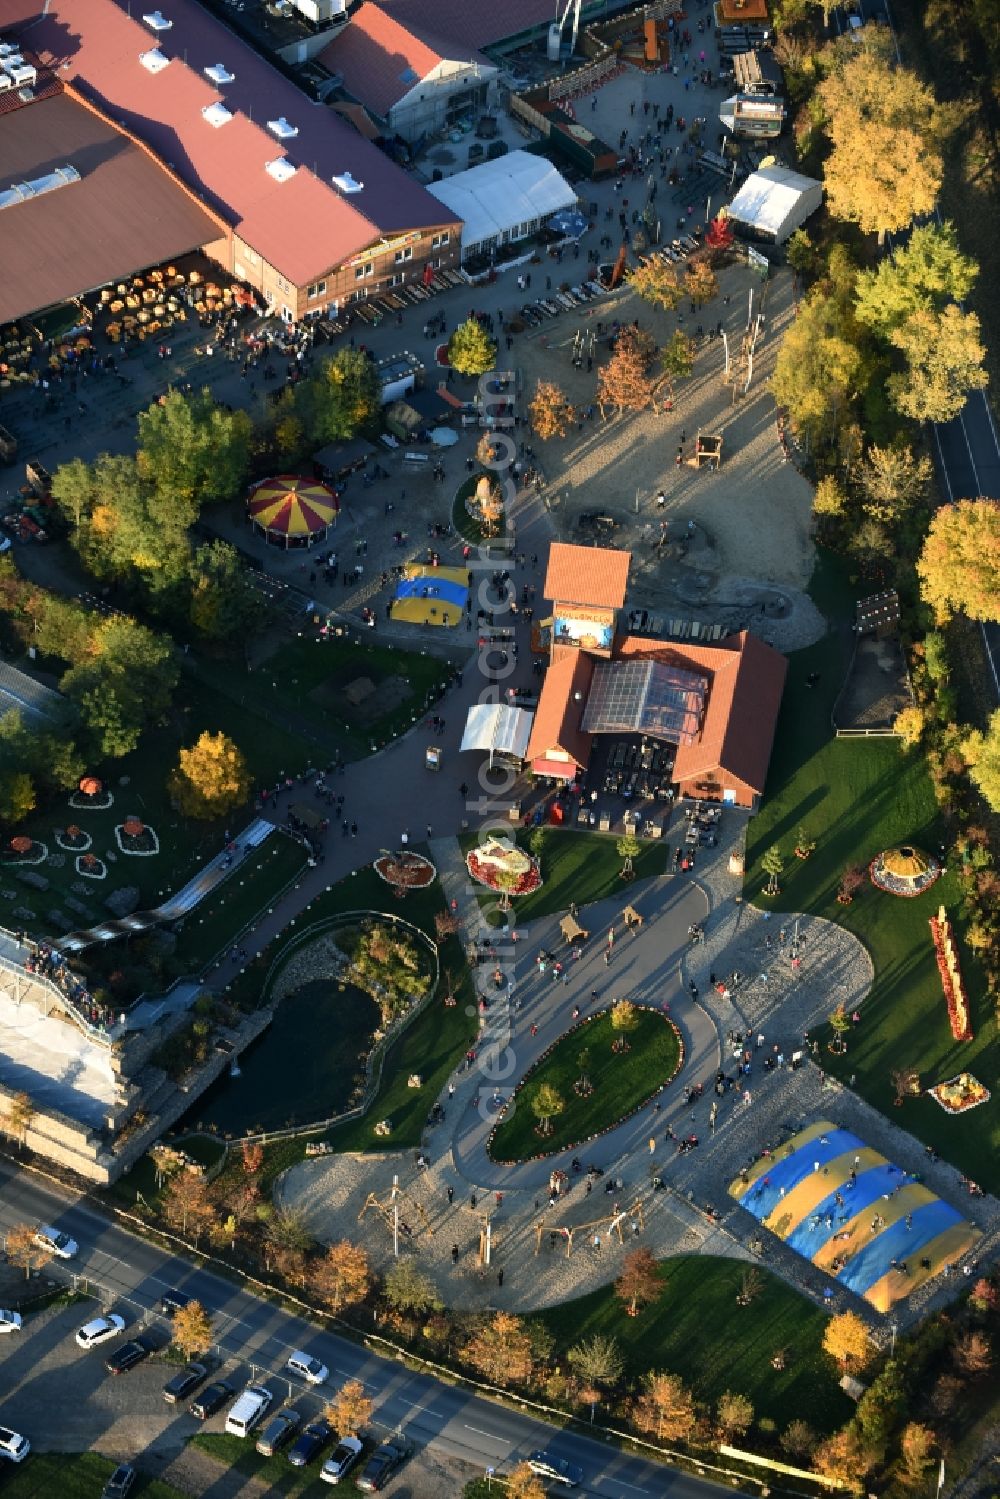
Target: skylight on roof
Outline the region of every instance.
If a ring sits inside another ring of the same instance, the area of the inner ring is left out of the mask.
[[[265,169],[276,181],[283,182],[289,180],[297,170],[293,163],[284,157],[279,157],[267,163]]]
[[[233,82],[235,79],[235,75],[228,71],[224,64],[219,63],[205,67],[204,72],[209,79],[219,86]]]
[[[163,15],[158,9],[150,13],[144,14],[142,19],[147,26],[152,30],[156,32],[164,32],[172,28],[173,23]]]
[[[289,139],[298,135],[298,127],[292,125],[286,118],[282,116],[275,120],[268,121],[268,129],[280,139]]]
[[[348,170],[341,174],[337,174],[332,177],[332,182],[342,193],[349,194],[357,193],[363,190],[365,183],[357,181]]]
[[[232,113],[220,100],[202,109],[203,118],[214,127],[218,128],[233,119]]]
[[[170,60],[159,48],[154,48],[140,54],[139,61],[146,70],[153,74],[159,73],[169,65]]]

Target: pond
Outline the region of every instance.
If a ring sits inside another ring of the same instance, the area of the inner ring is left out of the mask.
[[[378,1008],[366,992],[322,978],[305,984],[282,1000],[268,1029],[239,1059],[240,1076],[232,1079],[227,1072],[197,1101],[182,1122],[182,1127],[210,1126],[223,1134],[234,1135],[315,1122],[329,1117],[348,1107],[360,1054],[370,1049],[371,1039],[379,1023]]]

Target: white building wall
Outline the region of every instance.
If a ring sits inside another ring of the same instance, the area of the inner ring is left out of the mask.
[[[444,60],[390,109],[388,119],[390,127],[404,139],[412,141],[444,129],[454,115],[495,103],[498,69],[480,64]]]

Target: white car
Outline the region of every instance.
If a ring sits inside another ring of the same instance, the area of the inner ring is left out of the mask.
[[[30,1443],[27,1438],[11,1429],[0,1426],[0,1456],[16,1463],[23,1461],[30,1451]]]
[[[332,1485],[338,1484],[356,1464],[363,1451],[363,1444],[357,1437],[347,1436],[340,1439],[332,1456],[324,1463],[320,1475],[322,1480]]]
[[[15,1311],[0,1309],[0,1334],[20,1331],[22,1327],[22,1319],[20,1314]]]
[[[124,1318],[117,1314],[111,1314],[93,1319],[78,1330],[75,1340],[80,1348],[88,1349],[119,1335],[125,1328]]]
[[[35,1244],[47,1250],[56,1257],[62,1259],[71,1259],[77,1254],[79,1245],[70,1236],[50,1226],[42,1226],[34,1233],[34,1240]]]

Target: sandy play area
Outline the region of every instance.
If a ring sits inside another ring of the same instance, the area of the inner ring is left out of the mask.
[[[780,270],[765,288],[763,337],[758,339],[750,394],[735,400],[732,387],[723,382],[724,352],[721,336],[699,345],[693,377],[676,385],[674,408],[601,420],[597,409],[565,438],[532,443],[547,484],[544,496],[558,533],[567,539],[630,548],[633,554],[629,604],[727,626],[751,625],[783,649],[805,644],[823,634],[822,620],[803,593],[812,569],[811,486],[783,456],[775,425],[775,404],[767,388],[781,331],[792,314],[791,274]],[[597,368],[608,355],[600,344],[592,373],[572,365],[576,330],[638,319],[662,347],[678,326],[690,335],[722,324],[734,350],[746,324],[749,293],[759,309],[760,279],[743,265],[721,271],[719,296],[694,314],[688,301],[670,315],[651,308],[626,287],[601,302],[517,339],[525,406],[541,377],[556,380],[581,413],[594,406]],[[689,465],[698,431],[723,435],[723,462],[718,473]],[[619,525],[597,536],[577,524],[581,512],[609,512]]]

